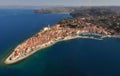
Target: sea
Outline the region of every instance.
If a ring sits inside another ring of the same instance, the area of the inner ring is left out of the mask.
[[[70,18],[72,17],[68,14],[37,14],[32,11],[34,10],[28,9],[0,9],[0,76],[120,76],[120,39],[116,38],[105,38],[104,40],[84,39],[75,39],[61,42],[57,43],[52,46],[42,50],[40,50],[34,54],[27,58],[15,64],[9,65],[4,64],[4,61],[6,57],[8,57],[15,47],[19,44],[35,34],[48,25],[53,26],[62,19],[65,18]]]

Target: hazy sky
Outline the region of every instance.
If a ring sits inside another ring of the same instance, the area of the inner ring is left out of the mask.
[[[22,6],[23,5],[30,6],[28,5],[32,6],[30,5],[35,6],[51,5],[49,6],[53,5],[52,6],[58,5],[71,6],[84,6],[88,5],[86,6],[99,5],[97,6],[104,5],[115,5],[119,6],[120,4],[120,0],[0,0],[0,6],[3,6],[14,5],[12,6],[17,5]]]

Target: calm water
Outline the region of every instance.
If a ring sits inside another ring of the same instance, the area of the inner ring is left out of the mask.
[[[13,51],[10,50],[16,46],[16,45],[25,40],[37,32],[41,29],[49,24],[53,25],[59,21],[63,18],[71,17],[69,15],[65,14],[51,14],[45,15],[35,14],[30,10],[0,10],[0,76],[120,76],[120,48],[119,50],[120,44],[120,39],[106,39],[102,41],[87,39],[77,39],[58,43],[53,46],[38,52],[30,57],[19,63],[12,65],[6,65],[2,63],[7,55]]]

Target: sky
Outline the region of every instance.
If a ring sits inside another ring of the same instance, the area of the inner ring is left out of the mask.
[[[0,6],[120,6],[120,0],[0,0]]]

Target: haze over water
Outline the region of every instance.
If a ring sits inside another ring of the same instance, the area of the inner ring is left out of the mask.
[[[3,9],[1,10],[0,11],[0,76],[48,76],[120,76],[120,48],[119,50],[120,44],[120,39],[106,39],[101,41],[97,40],[85,39],[78,39],[61,42],[58,43],[46,49],[41,50],[19,63],[12,65],[7,65],[3,64],[4,59],[11,53],[13,48],[20,43],[33,35],[44,27],[48,25],[48,24],[53,25],[59,21],[63,18],[71,17],[70,15],[66,14],[46,14],[48,15],[40,14],[36,14],[31,11],[33,10],[11,10]]]

